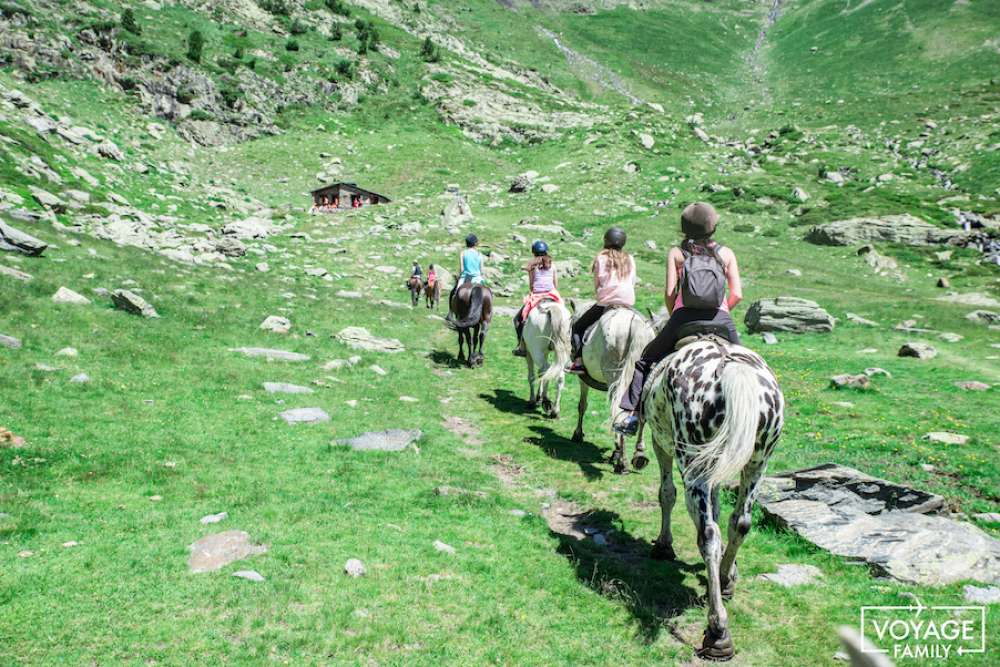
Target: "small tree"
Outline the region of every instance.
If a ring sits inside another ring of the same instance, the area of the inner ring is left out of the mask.
[[[141,27],[136,21],[133,9],[131,8],[126,8],[121,15],[121,27],[126,31],[135,35],[141,35],[142,32]]]
[[[204,46],[204,38],[202,33],[198,30],[192,30],[188,38],[188,44],[187,57],[192,61],[196,63],[200,63]]]
[[[420,55],[421,59],[426,62],[435,63],[440,61],[440,52],[438,47],[433,42],[430,36],[427,36],[424,41],[421,48]]]

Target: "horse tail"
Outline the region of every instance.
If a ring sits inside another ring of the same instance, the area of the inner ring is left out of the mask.
[[[725,412],[723,421],[711,439],[703,444],[682,444],[693,455],[685,470],[685,484],[695,481],[707,482],[710,488],[716,487],[741,472],[754,454],[761,405],[760,386],[754,367],[740,362],[730,362],[725,365],[721,373],[720,386]]]
[[[481,319],[484,300],[484,290],[482,285],[474,285],[471,291],[470,298],[469,310],[464,318],[451,320],[448,324],[453,330],[464,329],[472,327],[479,323]]]
[[[653,336],[649,327],[640,315],[633,313],[629,325],[629,330],[626,342],[625,354],[621,362],[620,370],[615,379],[609,383],[608,390],[612,411],[612,422],[614,422],[621,403],[632,382],[635,366],[647,344],[651,341]]]
[[[565,373],[565,369],[571,360],[570,335],[570,318],[568,312],[562,304],[556,303],[551,307],[547,309],[547,316],[549,320],[551,341],[555,355],[555,360],[542,376],[541,382],[546,383],[558,380]]]

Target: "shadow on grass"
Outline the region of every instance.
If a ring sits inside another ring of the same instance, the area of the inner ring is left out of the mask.
[[[494,389],[492,395],[487,393],[480,393],[478,397],[490,403],[497,410],[510,414],[522,416],[536,414],[536,408],[531,407],[525,399],[511,391],[504,389]]]
[[[581,583],[608,599],[623,604],[632,615],[637,625],[638,636],[645,643],[654,643],[664,628],[680,642],[688,643],[674,630],[672,620],[689,608],[703,606],[703,597],[700,592],[684,584],[685,574],[703,571],[702,563],[691,564],[680,561],[659,561],[648,558],[653,546],[647,540],[633,536],[624,529],[619,515],[614,511],[600,509],[574,514],[561,513],[555,520],[549,515],[550,534],[560,541],[556,551],[569,561]],[[606,544],[600,547],[587,533],[599,531],[605,536]]]
[[[434,365],[439,366],[444,366],[450,368],[467,368],[466,364],[458,360],[457,356],[457,352],[450,352],[442,350],[432,350],[428,356]]]

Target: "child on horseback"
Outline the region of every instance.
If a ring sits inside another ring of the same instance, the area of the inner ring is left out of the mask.
[[[514,317],[514,324],[517,336],[518,346],[511,352],[516,356],[526,356],[522,338],[524,324],[531,310],[544,300],[551,300],[561,302],[561,297],[558,291],[558,281],[555,268],[548,253],[548,245],[544,241],[538,240],[533,243],[531,249],[534,258],[523,268],[528,272],[530,292],[524,299],[524,305]]]
[[[574,362],[567,368],[568,372],[580,374],[585,372],[582,356],[583,338],[588,328],[597,323],[608,308],[616,306],[633,307],[635,300],[636,265],[633,258],[623,250],[627,239],[626,233],[621,228],[613,227],[606,231],[603,238],[604,248],[595,258],[591,268],[594,279],[597,303],[592,306],[573,323],[571,331],[571,340]]]
[[[414,260],[412,264],[411,274],[410,276],[411,278],[416,277],[422,280],[423,273],[418,261]]]
[[[681,227],[685,238],[680,247],[672,247],[668,254],[666,272],[665,304],[671,316],[663,329],[647,346],[636,364],[631,385],[620,406],[627,413],[614,427],[616,432],[626,435],[634,435],[638,429],[639,421],[637,414],[644,384],[652,367],[674,351],[679,331],[683,326],[693,322],[703,322],[726,330],[728,341],[738,345],[740,340],[730,313],[742,299],[742,286],[736,257],[732,251],[712,240],[718,221],[718,214],[710,204],[698,202],[685,207],[681,217]]]
[[[467,248],[460,253],[459,277],[457,283],[459,285],[469,282],[473,284],[482,284],[484,280],[482,269],[484,259],[482,255],[478,250],[478,237],[474,234],[469,234],[465,240]]]
[[[427,276],[424,282],[425,286],[433,288],[437,280],[437,274],[435,269],[434,264],[429,264]]]

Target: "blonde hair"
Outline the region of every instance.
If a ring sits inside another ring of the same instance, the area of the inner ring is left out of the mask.
[[[632,257],[627,253],[622,250],[610,248],[606,248],[601,251],[595,259],[591,268],[592,273],[597,268],[597,258],[604,256],[610,271],[620,279],[625,279],[632,270],[634,265]]]

